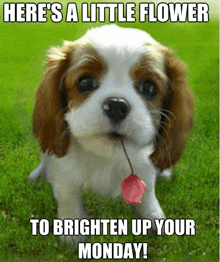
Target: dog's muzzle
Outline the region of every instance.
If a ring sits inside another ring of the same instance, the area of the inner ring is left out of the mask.
[[[130,106],[128,102],[125,99],[121,98],[112,97],[106,99],[103,104],[103,108],[104,114],[108,117],[112,124],[119,124],[122,120],[126,118],[130,111]]]

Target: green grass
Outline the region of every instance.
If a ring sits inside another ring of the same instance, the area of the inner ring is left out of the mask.
[[[77,252],[64,245],[60,244],[59,239],[51,234],[46,237],[31,235],[30,218],[46,218],[52,221],[56,216],[56,203],[52,196],[52,192],[49,185],[40,180],[35,183],[27,182],[27,175],[39,164],[38,144],[32,133],[31,123],[34,101],[34,95],[43,72],[43,62],[46,56],[46,50],[52,45],[60,45],[64,39],[73,40],[79,37],[90,27],[95,24],[69,23],[54,24],[49,22],[45,24],[1,23],[0,60],[1,103],[0,122],[0,239],[0,261],[78,261]],[[184,151],[183,157],[174,170],[174,175],[171,181],[158,180],[156,190],[157,196],[165,213],[168,218],[188,218],[196,220],[196,236],[141,236],[135,237],[130,234],[126,236],[89,236],[87,242],[147,242],[149,246],[148,251],[148,260],[153,262],[162,261],[218,261],[218,199],[219,195],[218,174],[218,84],[218,20],[205,23],[170,24],[150,23],[122,24],[123,26],[138,27],[146,30],[159,41],[173,49],[182,60],[187,64],[189,73],[189,83],[195,95],[195,116],[193,128]],[[119,199],[104,198],[89,191],[84,191],[85,208],[93,218],[132,218],[132,214],[128,206]]]

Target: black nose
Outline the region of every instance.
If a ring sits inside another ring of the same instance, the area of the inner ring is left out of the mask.
[[[103,108],[104,112],[108,117],[112,123],[117,124],[121,122],[128,114],[130,110],[130,106],[126,100],[122,98],[111,97],[106,99],[103,104]]]

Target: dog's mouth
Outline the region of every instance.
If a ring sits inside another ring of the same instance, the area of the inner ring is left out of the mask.
[[[108,133],[107,136],[110,140],[116,141],[120,141],[126,139],[126,137],[122,134],[119,133],[115,131]]]
[[[111,131],[113,132],[103,133],[95,136],[95,138],[97,138],[104,142],[106,144],[110,144],[108,143],[112,144],[112,143],[116,145],[123,140],[123,141],[127,141],[128,139],[129,138],[122,134],[121,134],[116,131]]]

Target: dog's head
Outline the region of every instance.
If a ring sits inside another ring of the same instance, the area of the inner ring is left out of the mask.
[[[123,28],[112,25],[89,30],[81,39],[74,42],[64,42],[63,46],[50,49],[43,78],[36,95],[36,102],[33,125],[35,135],[40,141],[42,151],[62,157],[66,154],[70,143],[76,141],[86,150],[92,151],[105,156],[105,152],[120,146],[120,140],[123,139],[125,143],[135,146],[144,147],[154,143],[155,150],[151,156],[152,160],[157,167],[164,169],[176,163],[180,156],[187,133],[191,125],[193,109],[193,99],[187,86],[185,65],[175,57],[171,51],[152,39],[150,35],[140,30]]]

